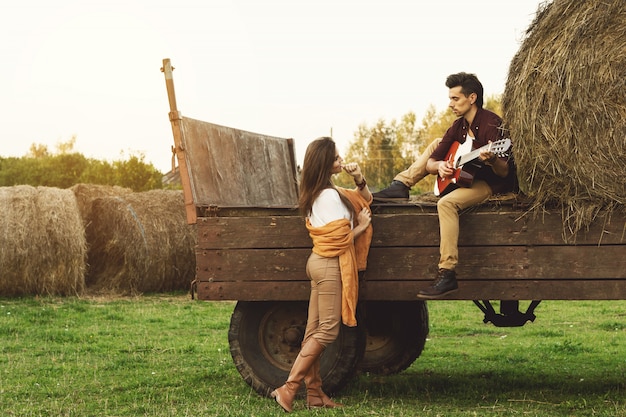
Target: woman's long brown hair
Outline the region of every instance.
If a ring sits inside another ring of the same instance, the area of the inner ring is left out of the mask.
[[[329,188],[337,189],[332,181],[332,170],[336,154],[336,145],[332,138],[328,137],[320,137],[309,144],[306,151],[303,163],[301,174],[299,191],[299,207],[301,212],[305,217],[310,214],[314,201],[324,189]],[[339,191],[339,195],[344,205],[354,214],[354,208],[347,198]]]

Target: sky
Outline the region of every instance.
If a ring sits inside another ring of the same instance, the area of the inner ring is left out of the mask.
[[[76,138],[74,150],[92,158],[113,161],[139,154],[164,173],[171,169],[173,137],[168,116],[169,107],[162,66],[163,58],[171,59],[178,109],[184,116],[267,135],[294,139],[297,159],[301,161],[310,140],[331,134],[344,154],[360,124],[373,125],[379,120],[397,120],[412,110],[420,120],[432,104],[438,111],[446,109],[448,91],[444,84],[447,75],[462,71],[475,73],[483,83],[486,96],[503,93],[510,63],[543,0],[418,1],[414,0],[220,0],[23,0],[0,4],[0,92],[0,157],[25,156],[32,144],[46,145],[53,153],[58,145]]]

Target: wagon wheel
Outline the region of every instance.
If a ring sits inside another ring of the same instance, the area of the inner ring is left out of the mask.
[[[358,366],[360,371],[381,375],[389,375],[398,373],[407,368],[418,358],[423,350],[429,330],[427,304],[423,301],[368,301],[363,304],[364,319],[366,330],[366,348],[364,356]]]
[[[236,306],[231,318],[229,337],[230,352],[238,371],[246,382],[261,395],[268,396],[271,391],[283,384],[300,349],[306,327],[308,303],[297,301],[247,302],[239,301]],[[330,394],[342,388],[354,374],[357,364],[362,357],[365,347],[365,334],[359,327],[351,328],[342,325],[338,339],[327,347],[321,357],[320,370],[323,382],[323,389]]]

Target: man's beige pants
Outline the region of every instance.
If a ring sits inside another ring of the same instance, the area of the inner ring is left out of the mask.
[[[440,260],[437,267],[454,270],[458,262],[459,213],[463,209],[482,203],[492,195],[492,191],[489,185],[483,181],[474,181],[470,188],[464,188],[460,187],[440,198],[437,205],[440,228]],[[438,138],[431,142],[428,146],[410,167],[396,176],[394,180],[400,181],[409,187],[413,186],[428,174],[426,167],[428,159],[442,139]]]
[[[473,206],[482,203],[492,195],[491,187],[484,181],[480,180],[475,180],[470,188],[459,187],[440,198],[437,203],[437,207],[440,227],[440,260],[438,266],[440,268],[455,270],[458,260],[459,217],[459,211]]]
[[[437,138],[430,143],[426,149],[422,152],[411,166],[395,176],[394,180],[400,181],[410,188],[429,174],[426,169],[427,162],[432,153],[441,141],[441,138]]]

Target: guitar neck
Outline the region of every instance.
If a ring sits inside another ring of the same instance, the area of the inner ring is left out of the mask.
[[[467,163],[472,161],[478,158],[481,152],[488,149],[491,145],[492,144],[488,144],[476,149],[469,152],[461,156],[458,161],[457,166],[458,167],[462,166]]]

